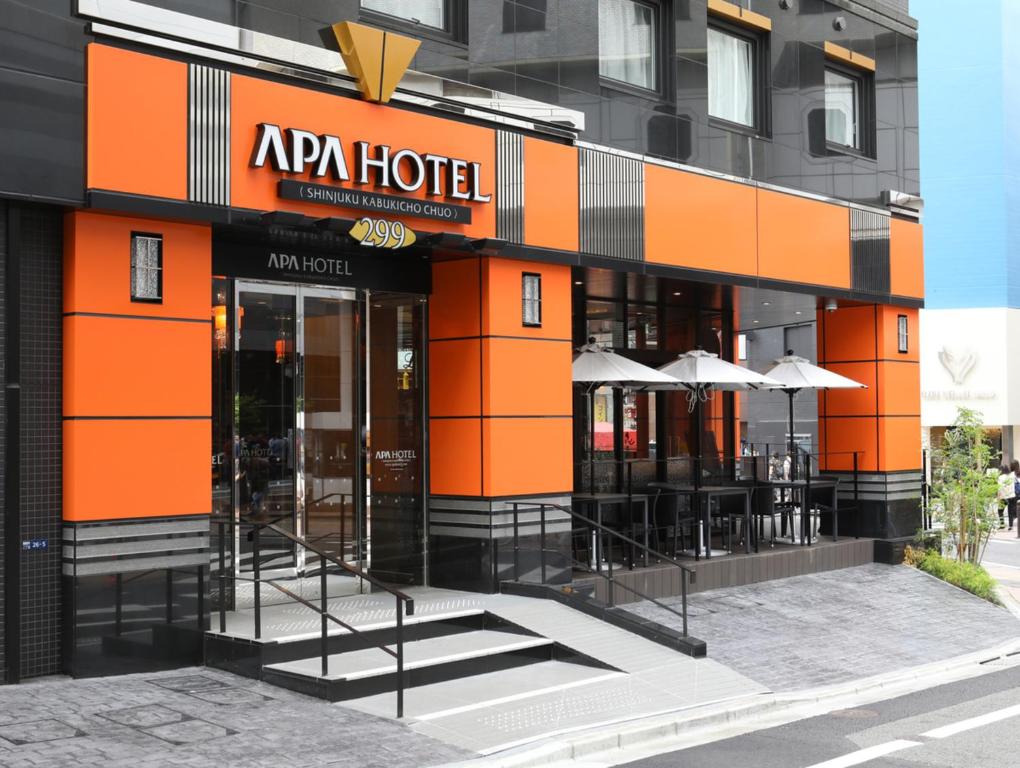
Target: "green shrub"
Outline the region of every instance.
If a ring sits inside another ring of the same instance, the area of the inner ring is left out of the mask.
[[[1001,604],[996,594],[996,582],[980,565],[945,558],[936,550],[928,550],[921,554],[919,550],[913,550],[908,560],[909,564],[938,578],[963,589],[981,598],[998,605]]]

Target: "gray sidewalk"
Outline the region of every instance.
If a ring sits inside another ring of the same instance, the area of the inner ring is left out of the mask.
[[[1020,636],[1020,623],[1007,611],[907,566],[869,565],[696,594],[689,598],[690,632],[708,643],[709,656],[775,691],[794,691],[889,673],[986,649]],[[635,613],[670,625],[675,617],[648,602],[626,606]]]
[[[0,767],[68,766],[122,768],[217,765],[247,768],[301,766],[356,766],[360,768],[393,768],[431,765],[469,757],[468,753],[419,734],[394,721],[375,717],[217,670],[198,668],[161,673],[78,680],[62,679],[0,687]]]

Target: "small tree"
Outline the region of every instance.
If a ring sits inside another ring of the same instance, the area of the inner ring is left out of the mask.
[[[975,411],[960,406],[954,425],[946,431],[942,447],[934,452],[937,469],[933,484],[933,516],[944,525],[945,534],[955,547],[957,559],[962,562],[979,563],[988,540],[998,523],[997,504],[997,473],[987,471],[999,457],[985,438],[984,428],[979,416]]]

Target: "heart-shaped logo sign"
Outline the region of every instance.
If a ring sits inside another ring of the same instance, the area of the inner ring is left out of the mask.
[[[953,350],[944,346],[938,353],[939,361],[949,374],[956,385],[962,385],[975,366],[977,358],[971,349]]]

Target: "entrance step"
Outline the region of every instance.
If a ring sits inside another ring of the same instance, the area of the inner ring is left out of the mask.
[[[404,643],[404,686],[411,688],[503,670],[514,669],[554,660],[577,659],[577,654],[547,638],[504,631],[476,630],[453,635],[448,635]],[[397,685],[396,660],[381,649],[373,648],[329,656],[328,675],[321,675],[321,658],[316,656],[295,661],[268,665],[263,669],[263,679],[268,682],[332,701],[348,700],[396,690]]]
[[[538,662],[525,667],[492,672],[410,688],[405,692],[404,707],[405,717],[424,722],[449,718],[480,709],[518,702],[524,704],[562,695],[568,690],[582,690],[587,687],[613,680],[626,679],[626,674],[620,671],[555,660]],[[346,705],[357,710],[382,717],[392,717],[396,707],[396,693],[391,692],[345,701]]]

